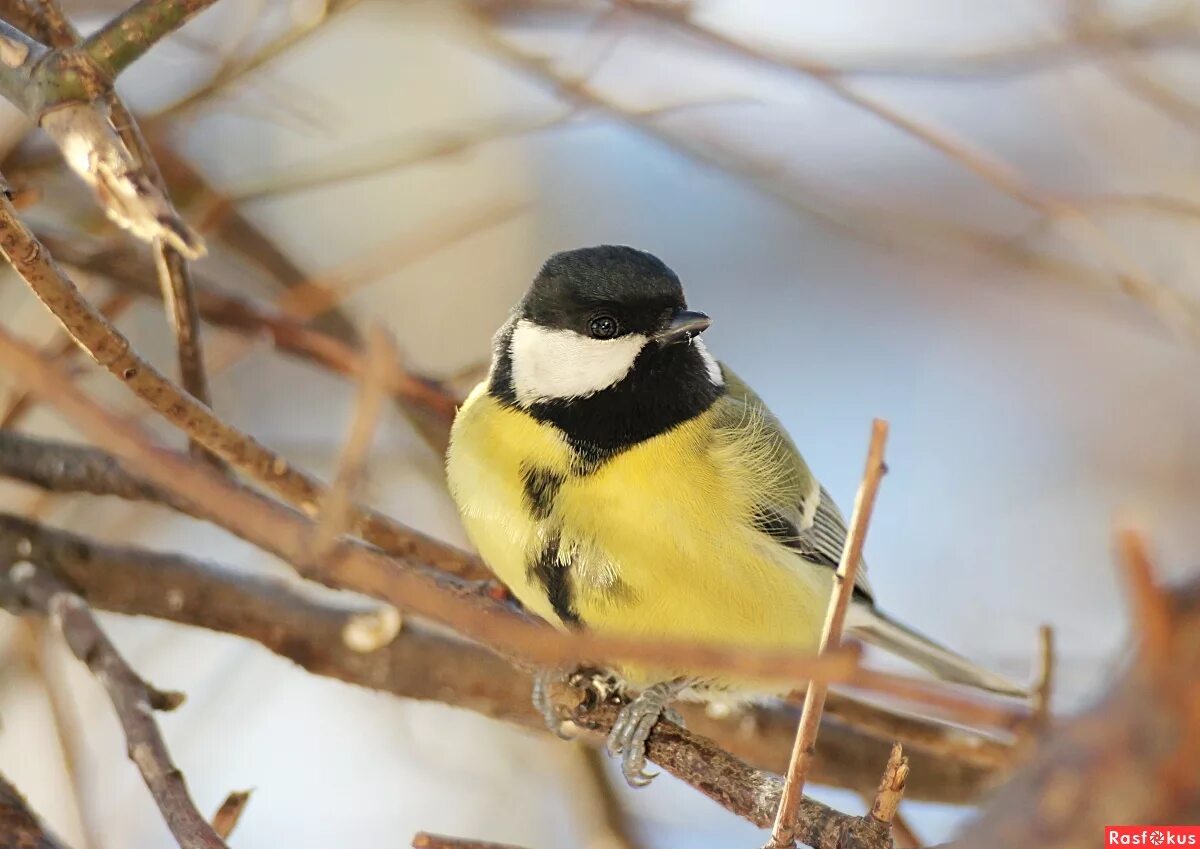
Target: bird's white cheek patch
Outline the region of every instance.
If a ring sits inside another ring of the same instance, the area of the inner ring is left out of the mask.
[[[712,355],[708,352],[707,348],[701,339],[694,337],[690,342],[699,354],[704,364],[709,379],[712,384],[719,387],[724,385],[724,378],[719,364]]]
[[[592,339],[569,330],[544,328],[521,319],[514,327],[510,348],[514,389],[518,402],[525,404],[541,400],[583,397],[605,389],[622,379],[630,370],[639,353],[648,340],[644,335],[634,334],[609,340]]]

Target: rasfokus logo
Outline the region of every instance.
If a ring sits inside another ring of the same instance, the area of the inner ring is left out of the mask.
[[[1113,847],[1124,846],[1162,847],[1187,846],[1200,847],[1200,825],[1192,826],[1166,825],[1143,826],[1142,825],[1105,826],[1105,838],[1104,845]]]

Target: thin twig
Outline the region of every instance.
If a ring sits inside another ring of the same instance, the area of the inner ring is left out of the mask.
[[[961,727],[932,722],[927,718],[892,712],[840,693],[830,692],[827,696],[824,714],[834,716],[848,724],[883,741],[902,741],[909,751],[914,749],[938,756],[974,764],[986,769],[1002,769],[1012,762],[1013,750],[1010,745]]]
[[[1116,528],[1116,541],[1120,564],[1123,568],[1136,635],[1142,657],[1155,669],[1164,669],[1171,651],[1172,613],[1166,595],[1155,579],[1154,570],[1143,533],[1136,527],[1127,525]]]
[[[510,844],[502,844],[478,840],[458,838],[419,832],[413,838],[411,845],[414,849],[521,849]]]
[[[0,412],[0,431],[15,429],[35,407],[34,396],[27,392],[20,392],[13,395]],[[135,301],[130,292],[116,292],[104,299],[97,308],[102,316],[114,322],[131,307]],[[50,355],[60,362],[64,362],[81,352],[73,339],[68,336],[54,348]]]
[[[228,849],[195,806],[189,794],[182,774],[173,762],[153,716],[153,711],[171,709],[182,702],[181,694],[156,690],[141,679],[119,654],[98,625],[84,600],[47,572],[23,560],[7,569],[0,581],[9,584],[7,590],[20,604],[49,618],[78,659],[87,666],[105,688],[124,731],[130,758],[139,769],[167,824],[182,849]]]
[[[353,510],[362,486],[365,466],[385,398],[393,381],[393,367],[399,355],[391,338],[382,327],[373,326],[367,336],[367,349],[352,421],[339,460],[333,484],[326,492],[320,504],[312,537],[310,556],[316,561],[322,560],[330,553],[338,538],[350,525]]]
[[[6,198],[0,196],[0,250],[76,341],[88,351],[96,361],[123,382],[164,417],[238,469],[245,472],[312,516],[326,489],[322,484],[249,436],[219,419],[210,408],[188,395],[134,351],[127,338],[92,307],[19,218]],[[374,511],[355,506],[354,532],[392,554],[420,559],[435,565],[444,558],[445,546]]]
[[[1044,729],[1051,717],[1051,704],[1055,682],[1055,643],[1053,627],[1044,623],[1039,629],[1039,661],[1036,675],[1031,687],[1033,715],[1032,724],[1035,729]]]
[[[103,845],[99,838],[79,760],[83,737],[77,703],[62,670],[59,658],[50,654],[53,650],[45,622],[37,619],[28,619],[26,632],[30,661],[35,667],[48,703],[63,764],[71,785],[72,805],[81,826],[81,846],[85,849],[99,849]]]
[[[873,423],[869,449],[862,483],[857,493],[849,528],[833,584],[833,590],[827,609],[819,645],[820,654],[839,648],[845,617],[855,585],[868,529],[879,485],[885,472],[884,452],[888,430],[887,422],[877,418]],[[826,683],[813,680],[808,686],[784,789],[773,828],[770,846],[781,849],[794,846],[797,836],[797,817],[810,764],[815,753],[816,741],[828,688]]]
[[[265,338],[280,352],[348,377],[361,378],[366,360],[359,347],[277,308],[213,284],[197,276],[192,284],[201,318],[209,324],[259,339]],[[80,247],[79,240],[39,233],[38,238],[65,266],[101,276],[122,289],[141,294],[161,297],[161,289],[149,282],[153,270],[145,257],[132,246],[121,244],[94,249]],[[430,377],[414,373],[398,361],[393,364],[394,379],[390,389],[398,406],[437,452],[444,455],[451,425],[462,395]],[[486,578],[490,573],[480,571],[475,577]],[[295,281],[291,286],[306,285],[306,281]],[[70,350],[79,351],[78,346],[70,342]]]

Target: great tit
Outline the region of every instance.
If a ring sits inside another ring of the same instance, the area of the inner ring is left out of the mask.
[[[707,315],[688,309],[677,274],[649,253],[623,246],[597,246],[555,254],[546,263],[495,338],[490,371],[457,413],[447,459],[448,481],[470,539],[486,562],[525,607],[557,626],[609,634],[813,652],[816,648],[847,530],[842,513],[809,468],[781,424],[753,391],[708,351],[699,336],[711,323]],[[625,687],[638,695],[624,707],[608,742],[630,784],[646,783],[644,744],[651,728],[676,697],[711,698],[772,690],[766,683],[704,679],[680,670],[617,670]],[[876,608],[864,567],[860,567],[846,626],[851,634],[912,661],[943,679],[1013,696],[1024,690],[886,616]],[[534,698],[553,723],[542,677]]]

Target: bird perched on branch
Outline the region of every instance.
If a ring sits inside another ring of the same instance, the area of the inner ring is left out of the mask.
[[[847,531],[842,515],[779,423],[754,392],[709,353],[699,337],[711,319],[687,308],[679,278],[655,256],[627,247],[600,245],[551,256],[496,337],[490,374],[465,401],[454,423],[447,461],[449,483],[469,536],[486,562],[526,608],[564,629],[587,629],[607,634],[812,652],[816,649]],[[632,785],[646,784],[644,744],[651,728],[675,698],[764,690],[761,682],[700,679],[685,670],[622,670],[619,676],[637,696],[624,706],[607,745]],[[846,623],[849,632],[920,665],[942,679],[1006,694],[1024,694],[1020,688],[882,614],[876,607],[862,567]],[[542,677],[534,695],[549,723],[555,724]]]

